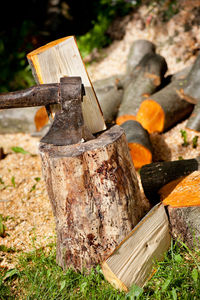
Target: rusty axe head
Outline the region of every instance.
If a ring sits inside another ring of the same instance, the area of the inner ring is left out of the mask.
[[[60,104],[60,109],[56,113],[52,124],[48,132],[41,140],[41,142],[60,146],[61,145],[65,145],[74,144],[94,138],[84,124],[82,112],[82,104],[83,96],[85,93],[83,84],[80,77],[62,77],[59,84],[46,84],[38,85],[22,91],[0,94],[0,108],[7,108],[28,107],[55,104]]]

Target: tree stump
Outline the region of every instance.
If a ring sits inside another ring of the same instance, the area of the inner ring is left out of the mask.
[[[85,267],[89,269],[104,260],[126,236],[138,222],[142,216],[141,198],[137,179],[130,155],[127,143],[123,129],[116,125],[93,140],[83,143],[66,146],[57,146],[50,144],[40,143],[40,152],[42,160],[43,172],[46,182],[48,194],[53,208],[54,215],[56,220],[57,240],[57,262],[64,270],[68,267],[72,267],[77,270],[81,270]]]

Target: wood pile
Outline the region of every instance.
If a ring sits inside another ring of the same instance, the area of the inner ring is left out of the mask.
[[[108,129],[99,133],[95,126],[98,121],[89,114],[89,109],[85,111],[88,129],[92,118],[94,136],[87,140],[81,140],[74,144],[67,145],[40,143],[40,154],[42,159],[43,173],[56,222],[57,238],[57,262],[64,269],[72,266],[75,270],[82,270],[85,266],[88,270],[97,264],[101,263],[103,272],[108,281],[121,290],[128,291],[133,283],[143,287],[152,273],[153,261],[162,259],[165,251],[169,249],[171,234],[175,239],[179,238],[192,247],[199,247],[200,227],[199,217],[200,197],[200,184],[199,157],[192,159],[151,163],[154,159],[151,141],[151,134],[164,132],[179,122],[191,115],[186,126],[189,130],[199,130],[199,113],[200,91],[199,86],[200,64],[200,56],[198,56],[192,67],[178,74],[165,77],[167,66],[165,59],[155,52],[156,46],[147,41],[141,40],[135,42],[131,48],[127,70],[124,76],[115,76],[95,83],[94,86]],[[141,201],[141,194],[135,168],[140,170],[140,176],[144,192],[152,208],[146,216]],[[47,115],[43,108],[34,116],[39,130],[47,121]],[[105,129],[100,110],[97,104],[96,114],[101,119],[100,128]],[[41,69],[45,70],[47,64],[41,60],[40,69],[33,69],[36,74]],[[42,50],[42,57],[49,58]],[[49,75],[54,74],[49,66]],[[5,155],[1,150],[0,160]],[[55,60],[53,54],[50,60]],[[37,50],[34,55],[38,55]]]
[[[156,132],[160,133],[164,132],[190,116],[186,127],[191,130],[200,131],[199,110],[200,94],[199,83],[200,57],[199,55],[192,66],[181,71],[176,74],[165,76],[167,69],[167,63],[163,57],[155,53],[156,47],[151,42],[143,40],[139,40],[134,42],[131,48],[127,65],[127,70],[124,75],[114,76],[98,82],[94,86],[107,124],[114,123],[121,125],[126,122],[132,120],[139,122],[143,126],[144,137],[141,133],[141,144],[137,138],[137,143],[142,146],[134,151],[135,155],[132,155],[134,165],[137,170],[143,165],[150,163],[153,159],[151,143],[146,133],[151,134]],[[130,122],[124,126],[125,133],[130,137],[130,131],[133,132],[132,128],[134,123]],[[142,140],[148,140],[148,147],[145,147]],[[131,154],[133,152],[132,147],[130,147]],[[132,133],[132,140],[134,140],[133,135],[136,133]],[[143,147],[143,152],[140,151]],[[146,155],[147,151],[150,154]]]
[[[127,71],[125,75],[115,79],[117,93],[121,92],[121,97],[112,111],[114,113],[107,122],[115,122],[124,129],[133,162],[136,169],[140,169],[140,176],[145,195],[150,202],[153,208],[125,238],[108,257],[102,264],[103,273],[107,280],[117,288],[127,292],[133,283],[141,286],[145,284],[152,272],[152,259],[161,259],[164,253],[170,246],[169,233],[173,238],[182,240],[190,247],[199,247],[200,227],[199,217],[200,213],[200,184],[199,157],[186,160],[170,161],[151,163],[154,159],[151,142],[151,134],[165,132],[183,120],[189,117],[186,128],[195,131],[200,131],[200,115],[199,111],[200,95],[200,54],[191,67],[187,68],[176,74],[165,77],[167,66],[164,58],[155,53],[156,47],[147,41],[140,40],[135,42],[129,55],[133,60],[133,64],[127,67]],[[108,93],[107,103],[113,103]],[[106,94],[104,94],[104,104],[106,100]]]
[[[93,83],[108,128],[105,132],[84,143],[66,146],[57,146],[41,143],[40,151],[47,188],[56,220],[58,237],[57,244],[57,261],[64,269],[71,266],[77,270],[87,267],[89,269],[98,263],[102,263],[102,269],[106,279],[117,288],[127,292],[133,283],[143,287],[152,273],[153,259],[160,260],[170,246],[170,233],[175,238],[180,238],[190,246],[199,246],[198,239],[200,235],[200,224],[198,220],[200,199],[199,181],[200,183],[199,157],[193,159],[165,162],[152,163],[154,158],[151,142],[151,133],[162,133],[192,114],[186,126],[192,130],[199,130],[199,106],[200,90],[198,85],[200,70],[200,55],[196,60],[192,67],[176,74],[166,77],[167,64],[164,58],[155,52],[156,46],[147,41],[139,40],[134,43],[129,54],[127,72],[122,76],[115,76]],[[144,212],[140,203],[141,197],[135,169],[140,169],[141,182],[146,196],[152,207],[151,211],[141,220]]]

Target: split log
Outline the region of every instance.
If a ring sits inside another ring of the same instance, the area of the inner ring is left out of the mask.
[[[200,96],[199,80],[200,74],[200,55],[198,56],[191,70],[186,78],[174,80],[168,85],[141,103],[139,110],[137,114],[136,118],[143,126],[146,129],[151,133],[156,132],[162,132],[170,128],[177,123],[185,118],[189,116],[193,109],[195,104],[197,103],[197,100]]]
[[[40,152],[42,160],[43,171],[46,182],[48,194],[51,201],[56,222],[57,238],[57,261],[60,266],[65,269],[71,266],[77,270],[82,270],[83,266],[89,269],[104,260],[115,248],[140,220],[142,212],[141,203],[141,197],[135,170],[132,163],[125,135],[123,129],[118,126],[114,126],[95,139],[87,142],[66,146],[57,146],[50,144],[40,143]]]
[[[137,71],[134,80],[131,80],[129,84],[125,87],[122,102],[119,109],[118,116],[116,122],[119,125],[128,120],[133,118],[131,117],[136,115],[142,101],[150,95],[155,92],[158,87],[161,83],[162,79],[164,75],[167,70],[167,65],[165,59],[161,56],[157,54],[147,53],[142,59],[136,68]]]
[[[141,126],[141,124],[136,121],[132,120],[130,120],[125,122],[120,126],[124,129],[128,143],[129,148],[133,163],[136,169],[140,168],[144,165],[148,164],[152,162],[152,147],[148,132]]]
[[[169,221],[163,205],[159,204],[154,207],[128,235],[109,257],[103,262],[102,267],[103,273],[106,279],[116,288],[127,292],[133,284],[143,287],[153,273],[153,264],[155,260],[160,260],[163,258],[164,254],[169,248],[171,243],[171,239],[169,231]]]
[[[164,186],[169,183],[181,178],[183,176],[185,176],[199,169],[200,157],[193,159],[163,162],[154,163],[143,166],[140,171],[141,180],[145,195],[153,206],[160,201],[160,194],[159,190]],[[165,190],[170,190],[169,187]],[[171,186],[175,187],[172,183]],[[178,183],[175,181],[175,185]]]
[[[196,171],[191,174],[181,179],[178,183],[174,184],[174,186],[170,183],[165,186],[160,190],[161,200],[163,200],[163,204],[167,205],[168,209],[169,217],[171,228],[171,232],[175,239],[179,238],[181,240],[185,243],[192,248],[196,247],[200,247],[200,171]]]
[[[94,88],[97,96],[103,113],[104,119],[106,123],[111,123],[115,120],[123,95],[123,87],[120,82],[124,76],[120,76],[116,75],[102,80],[99,80],[93,83]]]
[[[86,94],[83,99],[82,107],[85,124],[91,132],[91,133],[95,133],[106,129],[103,117],[98,101],[91,82],[86,70],[80,54],[74,36],[69,36],[57,40],[47,44],[33,51],[27,55],[28,61],[31,67],[36,82],[41,84],[46,83],[59,83],[61,77],[70,76],[80,76],[84,85]],[[55,113],[58,109],[58,105],[51,106],[51,112]]]
[[[134,41],[129,51],[127,62],[126,72],[129,73],[133,72],[135,68],[144,56],[148,53],[155,53],[155,44],[147,40],[141,40],[143,39]]]

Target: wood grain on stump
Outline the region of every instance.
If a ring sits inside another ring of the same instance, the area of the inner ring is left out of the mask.
[[[118,126],[115,126],[95,139],[87,142],[66,146],[58,146],[42,143],[40,145],[40,152],[42,160],[43,170],[49,196],[56,221],[57,237],[57,262],[64,269],[71,266],[77,270],[82,270],[83,266],[89,269],[104,260],[115,248],[140,220],[142,212],[140,192],[136,175],[129,152],[127,143],[123,129]]]

